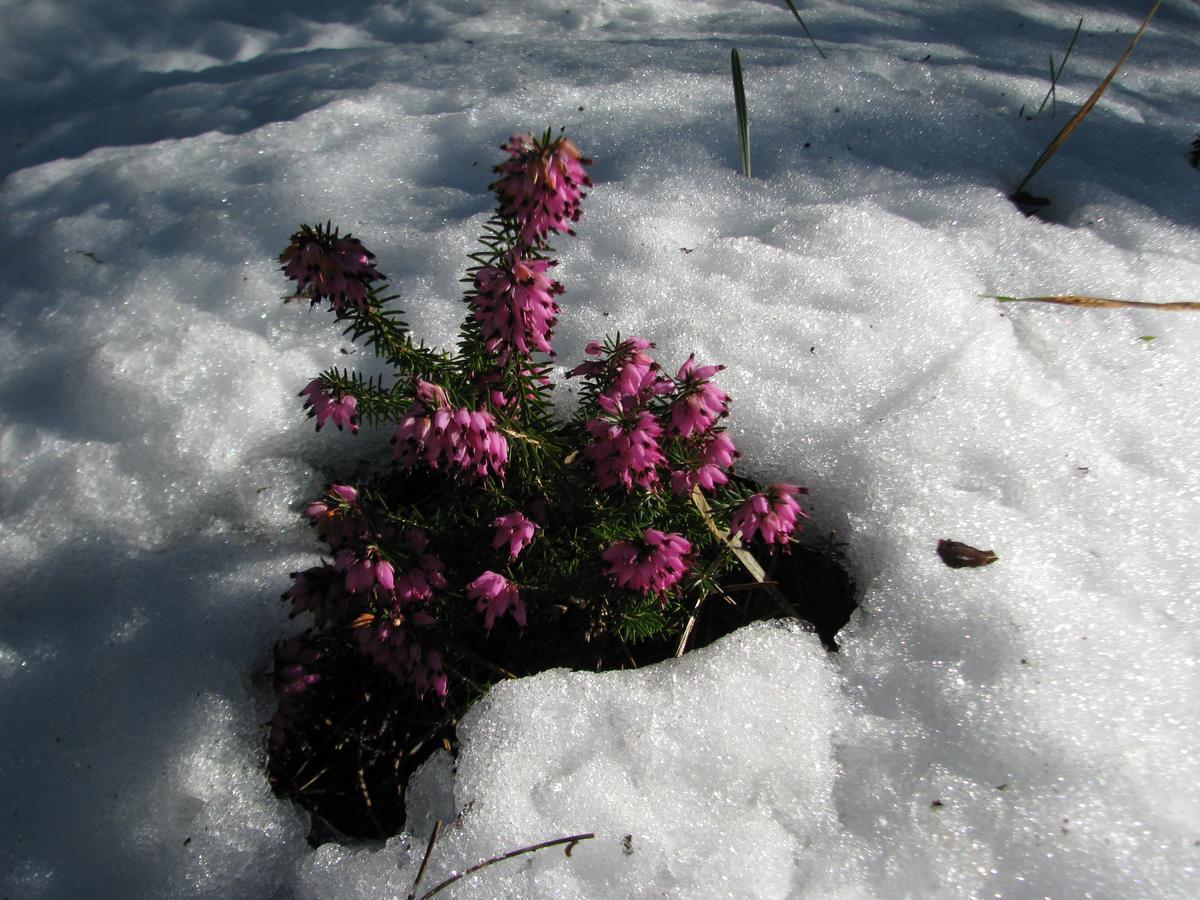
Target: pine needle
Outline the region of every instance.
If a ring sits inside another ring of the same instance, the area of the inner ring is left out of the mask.
[[[1028,297],[993,296],[989,297],[1003,303],[1016,302],[1037,302],[1093,308],[1148,308],[1166,311],[1200,311],[1200,301],[1183,301],[1163,302],[1111,299],[1079,295],[1052,295],[1048,296]]]
[[[1121,67],[1129,57],[1141,38],[1146,28],[1162,4],[1162,0],[1157,0],[1131,40],[1129,46],[1085,103],[1050,143],[1013,192],[1013,196],[1019,195],[1028,183],[1053,156],[1082,122],[1095,106]]]

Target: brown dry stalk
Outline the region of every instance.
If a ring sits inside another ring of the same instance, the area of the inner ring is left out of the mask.
[[[1148,25],[1162,4],[1162,0],[1157,0],[1146,16],[1138,30],[1133,37],[1128,47],[1109,72],[1085,103],[1069,121],[1047,147],[1022,180],[1013,193],[1014,196],[1020,194],[1028,183],[1065,142],[1092,110],[1119,70],[1131,54]]]
[[[1004,302],[1036,302],[1095,308],[1148,308],[1167,311],[1200,311],[1200,301],[1153,302],[1149,301],[1110,299],[1079,295],[1052,295],[1050,296],[1022,297],[996,296],[989,298]]]

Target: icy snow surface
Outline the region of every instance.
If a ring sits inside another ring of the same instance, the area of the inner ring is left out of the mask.
[[[462,813],[436,849],[428,881],[519,844],[595,830],[595,841],[490,867],[451,892],[463,897],[1186,897],[1200,894],[1199,672],[1200,316],[999,304],[985,296],[1073,292],[1129,298],[1199,299],[1200,175],[1186,161],[1200,118],[1200,5],[1169,0],[1099,107],[1031,186],[1052,199],[1047,221],[1023,217],[1004,196],[1122,52],[1150,0],[803,3],[802,13],[830,58],[819,59],[782,2],[418,2],[0,0],[0,236],[0,576],[0,896],[405,896],[433,819]],[[629,674],[550,673],[497,688],[471,713],[457,770],[435,756],[414,783],[411,833],[378,846],[308,848],[303,816],[271,795],[261,773],[272,642],[289,627],[277,594],[318,549],[295,511],[355,457],[386,453],[386,436],[313,434],[295,395],[310,376],[349,349],[326,316],[284,306],[275,257],[298,222],[332,219],[374,248],[421,337],[445,345],[456,332],[464,255],[488,209],[489,169],[510,132],[563,124],[597,163],[579,239],[561,241],[566,301],[556,344],[565,363],[607,330],[656,340],[664,361],[723,362],[746,472],[810,486],[815,529],[846,540],[863,603],[834,658],[793,628],[759,625],[679,662]],[[740,177],[728,60],[738,46],[746,73],[755,179]],[[1020,119],[1046,92],[1048,53],[1060,59],[1080,14],[1085,24],[1059,87],[1057,116]],[[933,553],[943,536],[997,551],[988,569],[951,571]]]

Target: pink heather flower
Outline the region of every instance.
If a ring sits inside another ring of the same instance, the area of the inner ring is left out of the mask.
[[[478,293],[472,300],[474,318],[481,323],[487,352],[498,355],[500,364],[506,362],[512,352],[528,358],[534,351],[552,353],[550,339],[560,309],[553,297],[563,292],[563,287],[546,273],[555,264],[552,260],[525,259],[516,250],[510,255],[505,268],[484,267],[474,277]]]
[[[334,566],[337,571],[344,573],[346,590],[351,593],[360,593],[372,591],[377,585],[385,591],[392,591],[395,587],[395,571],[392,563],[379,557],[375,548],[368,548],[364,556],[359,556],[354,550],[346,549],[337,552],[334,561]]]
[[[484,628],[491,631],[497,618],[504,615],[511,608],[511,615],[521,628],[526,626],[526,612],[524,604],[519,596],[516,585],[502,576],[492,571],[486,571],[467,586],[467,594],[468,598],[477,600],[476,609],[485,613]]]
[[[434,589],[447,587],[443,573],[444,565],[440,559],[424,551],[428,543],[425,533],[420,528],[410,528],[404,534],[404,542],[408,549],[416,558],[416,565],[403,574],[396,576],[394,591],[397,600],[402,603],[431,599]]]
[[[717,372],[722,370],[723,366],[708,366],[695,368],[693,353],[688,358],[678,372],[676,383],[678,394],[670,407],[669,432],[686,437],[709,430],[720,417],[728,416],[728,395],[709,380]]]
[[[311,669],[320,658],[320,652],[301,635],[277,644],[275,650],[274,685],[278,708],[270,724],[269,745],[272,753],[279,753],[285,748],[288,732],[300,716],[302,703],[308,688],[321,680],[321,676]]]
[[[338,430],[342,430],[343,426],[349,426],[352,433],[357,433],[359,426],[357,420],[357,400],[353,394],[335,394],[325,390],[320,379],[313,379],[299,395],[308,397],[304,404],[304,408],[309,410],[309,415],[317,420],[316,430],[320,431],[327,420],[332,420]]]
[[[451,407],[444,391],[439,387],[428,382],[419,382],[416,399],[408,413],[397,426],[394,439],[395,455],[405,466],[412,467],[422,462],[435,469],[443,465],[452,470],[481,478],[493,473],[502,478],[508,457],[508,444],[490,412]]]
[[[691,467],[671,472],[673,494],[678,496],[690,494],[696,486],[711,492],[716,487],[728,483],[727,470],[731,467],[738,453],[731,439],[724,431],[703,435],[694,456],[689,460]]]
[[[357,502],[358,494],[356,489],[347,485],[332,485],[324,498],[307,504],[303,513],[317,529],[319,535],[335,549],[362,537],[367,531],[369,527]]]
[[[798,517],[808,517],[793,497],[799,493],[808,493],[805,489],[783,482],[771,486],[765,494],[756,494],[743,503],[731,519],[731,534],[740,534],[744,542],[749,543],[758,534],[768,546],[787,545],[793,532],[799,527]]]
[[[540,141],[529,134],[516,134],[502,147],[511,157],[493,169],[502,176],[490,186],[498,195],[501,215],[514,218],[522,225],[522,236],[526,243],[544,241],[550,232],[564,232],[574,235],[572,224],[580,218],[580,202],[586,195],[581,189],[592,185],[584,167],[592,162],[584,157],[571,140],[561,137],[553,141]]]
[[[633,337],[622,341],[609,351],[598,341],[590,341],[585,348],[585,354],[605,357],[601,360],[583,363],[567,373],[569,378],[580,375],[597,379],[603,396],[616,400],[635,398],[639,404],[644,403],[651,395],[667,393],[673,388],[671,382],[658,374],[659,366],[646,351],[653,348],[654,344],[641,338]]]
[[[290,589],[282,594],[282,599],[290,601],[292,608],[288,618],[293,618],[305,612],[311,612],[318,626],[323,627],[328,623],[343,616],[346,609],[345,601],[344,580],[330,565],[323,565],[300,572],[291,573],[293,583]]]
[[[386,670],[401,683],[411,683],[419,697],[431,688],[440,696],[446,696],[447,684],[440,654],[435,650],[424,647],[419,641],[415,628],[429,626],[437,621],[431,616],[421,611],[409,616],[394,611],[393,614],[379,617],[367,625],[355,629],[355,639],[361,651],[377,665]]]
[[[290,244],[279,257],[285,275],[297,283],[296,297],[307,297],[315,304],[327,298],[340,317],[345,316],[348,305],[364,311],[368,308],[368,287],[370,283],[383,277],[374,265],[374,257],[359,241],[348,234],[343,237],[320,227],[313,229],[306,225],[292,236]]]
[[[523,513],[516,511],[497,518],[493,523],[497,529],[492,543],[493,549],[499,549],[507,544],[509,548],[510,559],[516,559],[521,552],[532,540],[534,533],[538,527],[536,523],[525,517]]]
[[[688,570],[688,557],[692,550],[691,544],[681,535],[650,528],[645,531],[641,540],[615,542],[603,552],[602,558],[610,565],[606,572],[618,586],[647,596],[667,593],[681,580]]]
[[[624,416],[619,405],[602,396],[600,403],[610,414],[604,418],[590,420],[584,426],[594,440],[582,452],[594,462],[598,484],[605,489],[621,484],[630,492],[635,484],[646,490],[652,490],[658,482],[658,468],[668,463],[657,442],[662,435],[662,427],[651,412],[643,410]]]

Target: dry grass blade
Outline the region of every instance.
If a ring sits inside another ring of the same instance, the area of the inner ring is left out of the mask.
[[[827,58],[826,54],[822,50],[816,42],[812,34],[803,20],[792,0],[785,0],[785,1],[811,43],[823,60]]]
[[[1128,47],[1090,97],[1046,148],[1014,191],[1013,196],[1019,195],[1028,183],[1059,149],[1093,109],[1121,67],[1128,58],[1140,40],[1146,28],[1162,4],[1162,0],[1157,0],[1132,38]]]
[[[1100,298],[1081,295],[1049,295],[1051,296],[1022,297],[994,296],[990,298],[1003,302],[1035,302],[1094,308],[1147,308],[1168,311],[1200,311],[1200,301],[1187,301],[1159,302]]]

